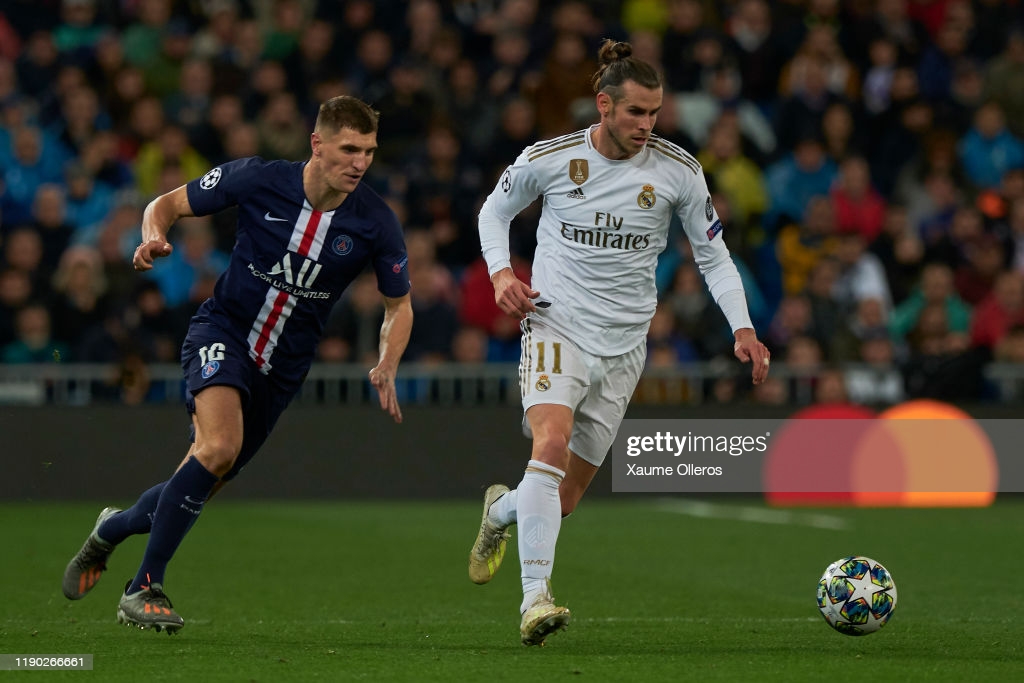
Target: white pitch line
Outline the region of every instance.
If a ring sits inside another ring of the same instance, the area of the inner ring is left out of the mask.
[[[807,526],[814,528],[833,530],[844,530],[850,528],[849,523],[841,517],[819,513],[806,513],[760,507],[718,504],[695,500],[662,498],[657,500],[655,507],[661,511],[697,517],[730,520],[765,524]]]

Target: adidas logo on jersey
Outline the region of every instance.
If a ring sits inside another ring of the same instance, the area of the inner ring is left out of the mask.
[[[582,189],[578,187],[572,191],[566,194],[566,197],[574,199],[586,199],[586,195],[583,193]]]

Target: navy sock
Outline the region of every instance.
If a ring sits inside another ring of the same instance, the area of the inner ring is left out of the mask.
[[[101,539],[116,546],[131,535],[149,533],[159,497],[167,482],[162,482],[142,493],[134,505],[114,515],[101,524],[97,532]]]
[[[185,463],[167,482],[159,496],[148,542],[141,566],[126,593],[134,593],[154,583],[162,584],[166,567],[183,539],[198,517],[218,478],[210,472],[194,457],[190,457]]]

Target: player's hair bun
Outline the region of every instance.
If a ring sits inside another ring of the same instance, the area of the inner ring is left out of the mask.
[[[631,44],[624,42],[616,42],[610,39],[606,39],[599,51],[599,63],[602,65],[625,59],[631,56],[633,51]]]

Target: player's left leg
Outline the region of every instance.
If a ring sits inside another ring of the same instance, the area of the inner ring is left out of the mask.
[[[181,542],[198,518],[204,505],[220,478],[231,470],[241,450],[243,438],[243,415],[239,390],[230,386],[214,385],[195,395],[195,440],[191,454],[168,481],[160,495],[144,557],[135,578],[129,582],[118,608],[118,621],[144,628],[165,629],[173,633],[183,626],[184,620],[175,613],[162,589],[166,568]]]
[[[548,635],[567,626],[571,616],[567,608],[555,604],[550,584],[562,514],[558,490],[566,474],[570,457],[567,447],[573,424],[572,409],[563,405],[538,403],[529,408],[527,415],[534,438],[531,459],[518,489],[517,503],[518,539],[523,595],[521,607],[521,642],[526,645],[543,645]]]

